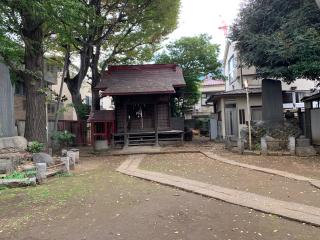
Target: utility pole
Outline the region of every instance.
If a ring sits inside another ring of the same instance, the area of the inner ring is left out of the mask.
[[[248,127],[249,143],[249,150],[252,150],[252,142],[251,125],[251,111],[250,104],[249,89],[249,85],[247,79],[246,81],[245,79],[244,84],[246,91],[247,104],[248,120]]]

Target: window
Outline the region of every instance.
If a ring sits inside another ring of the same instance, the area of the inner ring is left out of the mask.
[[[208,94],[202,93],[201,96],[201,105],[204,106],[206,105],[207,95]]]
[[[246,124],[245,119],[245,110],[243,109],[239,109],[239,123],[242,124]]]
[[[228,76],[229,82],[230,84],[234,82],[235,80],[234,71],[236,67],[236,63],[234,55],[232,55],[228,62]]]
[[[293,103],[293,101],[292,92],[283,92],[282,95],[283,99],[283,103],[286,104]]]
[[[262,119],[262,107],[260,106],[253,106],[255,107],[251,107],[251,120],[254,121],[261,121]]]

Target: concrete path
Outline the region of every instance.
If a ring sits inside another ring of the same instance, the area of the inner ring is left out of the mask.
[[[307,182],[313,186],[317,188],[320,188],[320,180],[310,178],[299,175],[294,174],[287,172],[273,169],[260,167],[248,164],[241,163],[236,161],[227,159],[211,152],[201,151],[201,153],[210,158],[221,162],[235,166],[241,167],[261,172],[280,176],[299,181],[303,181]]]
[[[267,213],[270,213],[290,219],[311,224],[316,226],[320,226],[320,208],[299,204],[292,202],[287,202],[274,199],[251,193],[225,188],[218,186],[174,176],[161,173],[142,170],[138,168],[141,161],[147,155],[134,155],[128,157],[126,161],[121,164],[117,171],[127,175],[132,176],[151,181],[157,182],[162,184],[179,188],[187,191],[206,196],[221,200],[229,203],[246,207]]]

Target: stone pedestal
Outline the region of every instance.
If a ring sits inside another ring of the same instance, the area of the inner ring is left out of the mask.
[[[240,138],[239,138],[237,142],[238,148],[239,153],[242,154],[244,153],[245,147],[244,140]]]
[[[76,153],[72,151],[68,151],[67,153],[67,157],[69,157],[70,163],[69,162],[70,166],[70,170],[74,170],[75,169],[76,157]]]
[[[311,140],[305,137],[305,136],[301,136],[297,139],[296,140],[296,146],[297,144],[296,151],[296,155],[303,157],[315,156],[317,153],[313,146],[311,144]]]
[[[291,155],[295,155],[296,149],[296,141],[295,137],[289,137],[288,140],[288,149]]]
[[[0,149],[5,148],[16,148],[21,150],[25,150],[27,147],[28,142],[27,141],[24,137],[18,136],[14,136],[16,137],[4,137],[0,138]],[[1,112],[0,115],[1,117]]]
[[[46,175],[47,167],[46,163],[36,163],[36,167],[37,171],[36,176],[37,180],[40,184],[46,181]]]
[[[75,153],[75,163],[80,164],[80,160],[79,149],[74,148],[69,150]]]
[[[96,140],[95,143],[94,149],[97,151],[107,150],[109,149],[108,142],[107,140]]]
[[[264,136],[262,139],[261,137],[261,154],[263,155],[267,155],[268,153],[268,149],[267,140]]]
[[[64,172],[69,173],[70,169],[70,158],[68,157],[61,157],[61,163],[62,161],[65,165],[64,170]]]

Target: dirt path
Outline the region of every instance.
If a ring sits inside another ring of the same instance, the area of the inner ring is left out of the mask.
[[[320,229],[274,216],[261,213],[252,210],[196,195],[123,175],[115,172],[115,168],[123,161],[122,157],[95,158],[84,162],[81,168],[74,176],[57,178],[42,186],[34,188],[7,190],[0,192],[0,239],[30,240],[73,239],[89,239],[96,240],[115,239],[138,240],[144,239],[163,240],[183,239],[188,240],[200,240],[217,239],[221,240],[236,239],[267,239],[278,240],[295,239],[313,240],[318,238],[320,234]]]
[[[320,190],[311,186],[310,184],[264,173],[253,171],[247,169],[229,165],[211,159],[201,154],[191,154],[176,154],[154,155],[150,156],[144,160],[140,166],[141,169],[163,172],[172,175],[180,176],[191,179],[209,183],[220,186],[254,193],[285,201],[290,201],[304,204],[312,206],[320,207]]]

